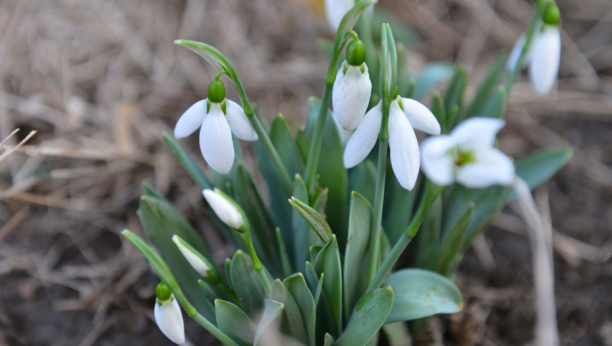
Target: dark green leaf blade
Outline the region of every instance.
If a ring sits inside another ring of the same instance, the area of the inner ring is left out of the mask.
[[[314,264],[314,269],[318,275],[324,274],[325,278],[323,282],[323,290],[322,297],[324,304],[323,315],[329,330],[330,334],[338,336],[342,327],[342,275],[341,264],[337,241],[334,234],[329,242],[321,249]]]
[[[240,302],[243,311],[248,315],[252,317],[260,313],[263,308],[266,292],[257,273],[254,269],[250,257],[239,249],[234,256],[231,263],[230,276],[229,280],[234,291]]]
[[[215,301],[216,317],[217,324],[220,330],[241,346],[249,346],[253,344],[255,336],[256,327],[246,314],[242,310],[232,303],[220,299]]]

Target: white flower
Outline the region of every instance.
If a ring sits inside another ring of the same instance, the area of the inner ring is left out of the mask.
[[[519,58],[526,40],[525,34],[522,34],[517,40],[510,53],[508,57],[506,66],[508,73],[512,72]],[[527,67],[531,59],[531,55],[533,44],[533,39],[522,61],[521,70]]]
[[[222,108],[222,103],[209,102],[207,98],[194,104],[181,116],[176,125],[173,135],[177,138],[187,137],[194,132],[201,126],[200,135],[200,147],[204,158],[209,165],[216,171],[220,173],[225,174],[230,171],[234,161],[234,149],[231,132],[241,140],[253,141],[259,139],[243,110],[239,105],[232,101],[225,99],[225,114]]]
[[[544,25],[539,33],[534,37],[530,65],[530,74],[531,80],[538,94],[542,96],[549,94],[553,87],[557,77],[560,62],[561,48],[561,39],[558,26],[554,25]]]
[[[363,117],[367,109],[369,102],[372,88],[372,84],[370,80],[367,65],[364,63],[359,66],[353,66],[344,61],[337,74],[333,88],[332,101],[334,111],[334,115],[339,124],[347,131],[351,131],[355,129]]]
[[[353,131],[348,131],[343,128],[339,123],[336,117],[332,111],[332,117],[339,134],[343,147],[345,146],[351,136],[352,132]]]
[[[325,12],[327,21],[333,31],[337,30],[344,16],[351,8],[355,6],[355,0],[325,0]]]
[[[206,277],[210,269],[204,261],[191,251],[183,244],[183,240],[176,235],[172,236],[172,240],[176,245],[185,258],[194,269],[199,274],[203,277]]]
[[[230,227],[237,230],[241,228],[244,224],[244,220],[241,213],[235,205],[215,190],[215,191],[207,189],[203,190],[203,194],[205,198],[215,213],[219,218],[223,222]]]
[[[173,342],[179,345],[185,343],[184,325],[181,311],[178,303],[172,294],[169,299],[163,301],[159,299],[156,299],[154,314],[157,325],[164,335]]]
[[[391,102],[388,127],[391,164],[397,179],[404,188],[410,190],[414,187],[418,174],[420,163],[420,154],[414,128],[434,134],[440,134],[440,126],[435,117],[425,106],[414,100],[397,98]],[[380,103],[370,110],[364,117],[347,143],[344,154],[344,163],[346,168],[354,167],[366,157],[375,145],[381,127],[382,117],[382,103]],[[399,104],[398,100],[402,102],[403,112]]]
[[[428,138],[422,143],[421,152],[423,171],[430,180],[438,185],[449,185],[456,181],[469,188],[482,188],[496,184],[507,185],[512,183],[514,179],[514,168],[510,159],[500,151],[493,147],[496,134],[505,124],[503,120],[498,119],[474,117],[467,120],[458,125],[450,135],[444,135]]]

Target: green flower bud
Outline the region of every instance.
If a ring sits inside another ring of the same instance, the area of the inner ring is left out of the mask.
[[[216,79],[209,84],[208,91],[208,99],[209,101],[214,103],[218,103],[222,102],[225,98],[226,95],[224,83],[220,80]]]
[[[543,12],[542,17],[543,22],[548,25],[557,25],[560,23],[561,17],[560,12],[558,7],[554,1],[550,1],[546,6]]]
[[[170,299],[172,293],[168,286],[162,282],[160,282],[157,286],[155,290],[155,294],[157,298],[161,301],[165,301],[169,299]]]
[[[364,63],[365,59],[366,50],[365,45],[361,40],[352,40],[348,45],[346,51],[346,59],[348,63],[353,66],[360,66]]]

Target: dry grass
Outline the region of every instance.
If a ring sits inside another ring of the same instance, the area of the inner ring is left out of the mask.
[[[135,215],[141,180],[146,180],[171,197],[178,207],[200,225],[207,225],[200,213],[201,195],[164,146],[160,133],[170,130],[181,112],[205,95],[206,86],[215,73],[201,58],[172,44],[175,38],[200,40],[215,45],[233,61],[249,95],[269,121],[278,111],[285,114],[295,129],[304,119],[309,95],[320,96],[327,60],[315,45],[316,38],[331,36],[323,19],[312,11],[321,7],[312,0],[137,1],[87,0],[4,0],[0,6],[0,136],[0,188],[0,276],[0,282],[17,282],[20,300],[33,300],[41,289],[48,292],[56,286],[68,287],[71,293],[49,298],[52,312],[87,310],[92,321],[75,339],[75,344],[91,345],[112,326],[125,319],[126,311],[150,317],[150,308],[142,301],[152,296],[152,281],[146,281],[148,268],[132,247],[126,246],[116,232],[125,228],[140,230]],[[537,147],[565,144],[576,151],[569,168],[574,176],[609,200],[612,192],[611,143],[595,142],[570,128],[576,121],[606,127],[612,120],[612,3],[606,0],[558,1],[564,15],[563,54],[558,91],[544,101],[536,97],[525,77],[519,80],[509,100],[507,118],[510,125],[501,138],[502,150],[518,157]],[[468,92],[472,92],[498,49],[511,47],[531,16],[531,3],[523,0],[497,1],[475,0],[380,0],[380,7],[389,10],[423,37],[410,53],[410,63],[416,72],[429,60],[455,61],[467,67],[473,77]],[[612,255],[612,244],[593,241],[601,238],[582,235],[553,229],[553,246],[572,267],[581,266],[583,262],[607,263]],[[15,313],[0,307],[0,345],[23,334],[19,322],[3,322],[3,316]],[[515,292],[466,285],[467,296],[507,299]],[[495,225],[525,235],[525,224],[505,212]],[[484,238],[475,249],[484,267],[494,269],[496,264]],[[209,228],[200,227],[222,261],[227,251]],[[187,147],[199,155],[193,138]],[[490,332],[486,337],[507,344]],[[592,216],[582,215],[583,228]],[[120,329],[133,330],[124,321]],[[551,190],[551,197],[564,195]],[[252,146],[243,148],[252,154]]]

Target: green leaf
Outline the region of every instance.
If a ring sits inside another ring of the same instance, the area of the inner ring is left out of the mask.
[[[349,217],[349,238],[347,241],[344,260],[344,310],[345,318],[348,320],[353,309],[358,300],[365,292],[369,283],[364,273],[367,267],[369,253],[368,249],[373,215],[373,210],[369,202],[362,196],[356,192],[351,192],[351,207]]]
[[[254,269],[250,257],[240,250],[238,250],[232,259],[229,280],[234,291],[240,302],[242,309],[248,315],[252,317],[261,312],[266,296],[266,291],[262,284],[258,275]]]
[[[417,235],[418,244],[417,247],[417,256],[415,266],[419,268],[430,269],[433,265],[438,255],[441,242],[440,237],[440,232],[442,220],[442,207],[443,209],[442,197],[438,197],[431,205],[424,220],[420,230]]]
[[[325,279],[323,283],[323,292],[322,296],[324,304],[323,315],[329,330],[332,335],[339,335],[342,327],[342,277],[341,264],[337,241],[334,235],[326,245],[320,251],[314,264],[314,269],[318,275],[325,274]]]
[[[286,335],[290,336],[306,345],[308,344],[309,340],[305,323],[302,316],[300,309],[293,297],[281,281],[277,279],[272,284],[270,295],[270,299],[284,304],[285,307],[282,313],[281,320],[281,332]]]
[[[209,320],[214,320],[214,308],[209,300],[200,298],[202,294],[197,282],[200,277],[187,261],[172,241],[172,236],[176,234],[187,242],[206,258],[211,259],[211,253],[201,238],[179,211],[164,201],[154,197],[141,196],[138,213],[143,229],[148,239],[158,251],[174,275],[178,283],[182,288],[188,300],[193,301],[196,309]]]
[[[349,186],[350,190],[358,193],[369,201],[371,204],[374,203],[374,199],[376,180],[376,168],[373,162],[366,159],[360,163],[353,169],[349,170]]]
[[[332,346],[334,343],[335,339],[328,333],[326,333],[324,339],[324,346]]]
[[[244,211],[248,219],[255,248],[259,257],[266,267],[271,269],[276,274],[281,274],[282,270],[280,263],[280,254],[276,240],[275,227],[269,214],[255,186],[249,173],[241,164],[237,164],[236,176],[234,180],[234,197],[236,202]]]
[[[387,319],[394,306],[394,290],[390,287],[384,287],[370,292],[364,295],[358,302],[345,330],[336,341],[334,345],[339,346],[364,346],[370,341],[383,325]]]
[[[457,106],[459,112],[462,106],[464,94],[467,86],[468,78],[467,72],[465,68],[461,66],[456,66],[451,82],[446,92],[444,100],[444,105],[446,110],[451,110],[453,106]],[[456,124],[456,122],[447,122],[450,131]]]
[[[294,241],[292,245],[293,253],[293,261],[294,268],[301,268],[308,258],[310,245],[309,236],[312,231],[310,230],[310,226],[300,215],[296,210],[292,210],[292,228],[294,233],[293,236]],[[298,199],[308,204],[308,194],[305,183],[299,175],[296,175],[294,182],[294,190],[293,197]]]
[[[216,317],[217,324],[220,330],[241,346],[249,346],[253,344],[255,336],[256,327],[247,315],[242,310],[232,303],[220,299],[215,301]]]
[[[268,328],[280,315],[284,308],[284,304],[266,298],[265,303],[265,308],[260,322],[258,326],[253,345],[260,345],[259,341],[261,337]]]
[[[297,212],[310,226],[315,232],[321,240],[321,241],[326,242],[329,240],[332,234],[330,227],[322,216],[314,209],[307,204],[303,202],[296,198],[292,198],[288,201],[291,205]]]
[[[444,134],[448,133],[447,126],[448,128],[447,120],[446,111],[444,107],[444,104],[439,92],[436,90],[433,95],[432,102],[431,111],[435,116],[439,123],[441,127],[441,133]]]
[[[157,198],[171,205],[171,201],[167,199],[165,195],[160,191],[156,188],[145,181],[143,181],[142,184],[144,192],[145,195],[148,196]]]
[[[472,202],[469,208],[444,238],[437,257],[436,261],[431,269],[436,272],[442,275],[449,276],[451,273],[452,266],[455,260],[458,256],[463,246],[463,242],[474,213],[474,205]]]
[[[327,216],[327,221],[331,229],[338,239],[339,244],[343,247],[346,243],[346,239],[348,203],[348,174],[343,162],[343,154],[344,150],[338,129],[333,119],[329,118],[326,122],[324,131],[318,168],[319,179],[318,184],[320,187],[329,189],[325,213]],[[305,162],[308,155],[311,140],[314,133],[319,111],[321,105],[320,100],[311,97],[310,101],[309,114],[304,132],[298,131],[296,138],[296,143]],[[293,196],[304,202],[307,200]]]
[[[298,307],[302,317],[306,331],[306,334],[308,338],[307,346],[315,346],[316,342],[315,336],[316,316],[316,312],[314,300],[311,292],[307,285],[304,277],[300,272],[285,279],[283,283],[289,293],[290,293]]]
[[[453,65],[445,63],[433,62],[426,66],[417,78],[416,83],[416,88],[415,99],[418,100],[422,99],[427,93],[444,80],[451,77],[453,75],[454,69]]]
[[[375,0],[361,0],[352,8],[345,14],[343,18],[338,27],[336,37],[334,41],[333,51],[337,54],[341,51],[344,45],[348,38],[348,31],[351,30],[356,23],[360,16],[368,7],[376,2]]]
[[[314,245],[316,246],[311,246],[309,250],[310,256],[310,260],[313,264],[316,259],[316,258],[323,247],[322,245]]]
[[[189,155],[175,138],[171,135],[166,132],[163,132],[162,136],[167,145],[177,159],[182,165],[185,169],[189,175],[196,183],[201,189],[212,189],[213,185],[210,181]]]
[[[548,148],[536,152],[528,156],[517,161],[515,169],[517,175],[523,179],[528,185],[530,189],[534,189],[549,179],[567,163],[573,157],[573,151],[568,148]],[[513,190],[510,200],[512,200],[517,196]]]
[[[506,54],[500,54],[495,61],[489,70],[486,76],[480,84],[470,105],[466,110],[464,118],[477,117],[491,117],[488,112],[485,112],[487,105],[492,97],[492,93],[496,91],[495,87],[505,71],[506,61]]]
[[[487,101],[483,112],[480,116],[484,117],[497,118],[503,118],[505,113],[507,97],[506,91],[503,85],[499,85],[493,89],[492,93]]]
[[[383,332],[384,332],[389,345],[390,346],[401,346],[410,345],[411,343],[410,335],[406,325],[402,321],[397,323],[387,324],[382,327]]]
[[[411,219],[414,201],[414,191],[409,191],[401,187],[394,174],[389,161],[387,169],[384,198],[383,221],[383,226],[391,244],[393,246],[406,230]]]
[[[430,271],[419,269],[406,269],[394,273],[386,279],[383,285],[390,285],[394,293],[394,298],[393,307],[385,323],[391,323],[417,319],[443,313],[455,313],[459,311],[463,308],[463,302],[460,291],[452,281],[441,275]]]
[[[282,238],[282,236],[281,232],[279,228],[276,228],[277,242],[279,248],[281,261],[281,265],[283,272],[284,277],[291,275],[292,271],[292,268],[291,261],[287,252],[285,244]]]

